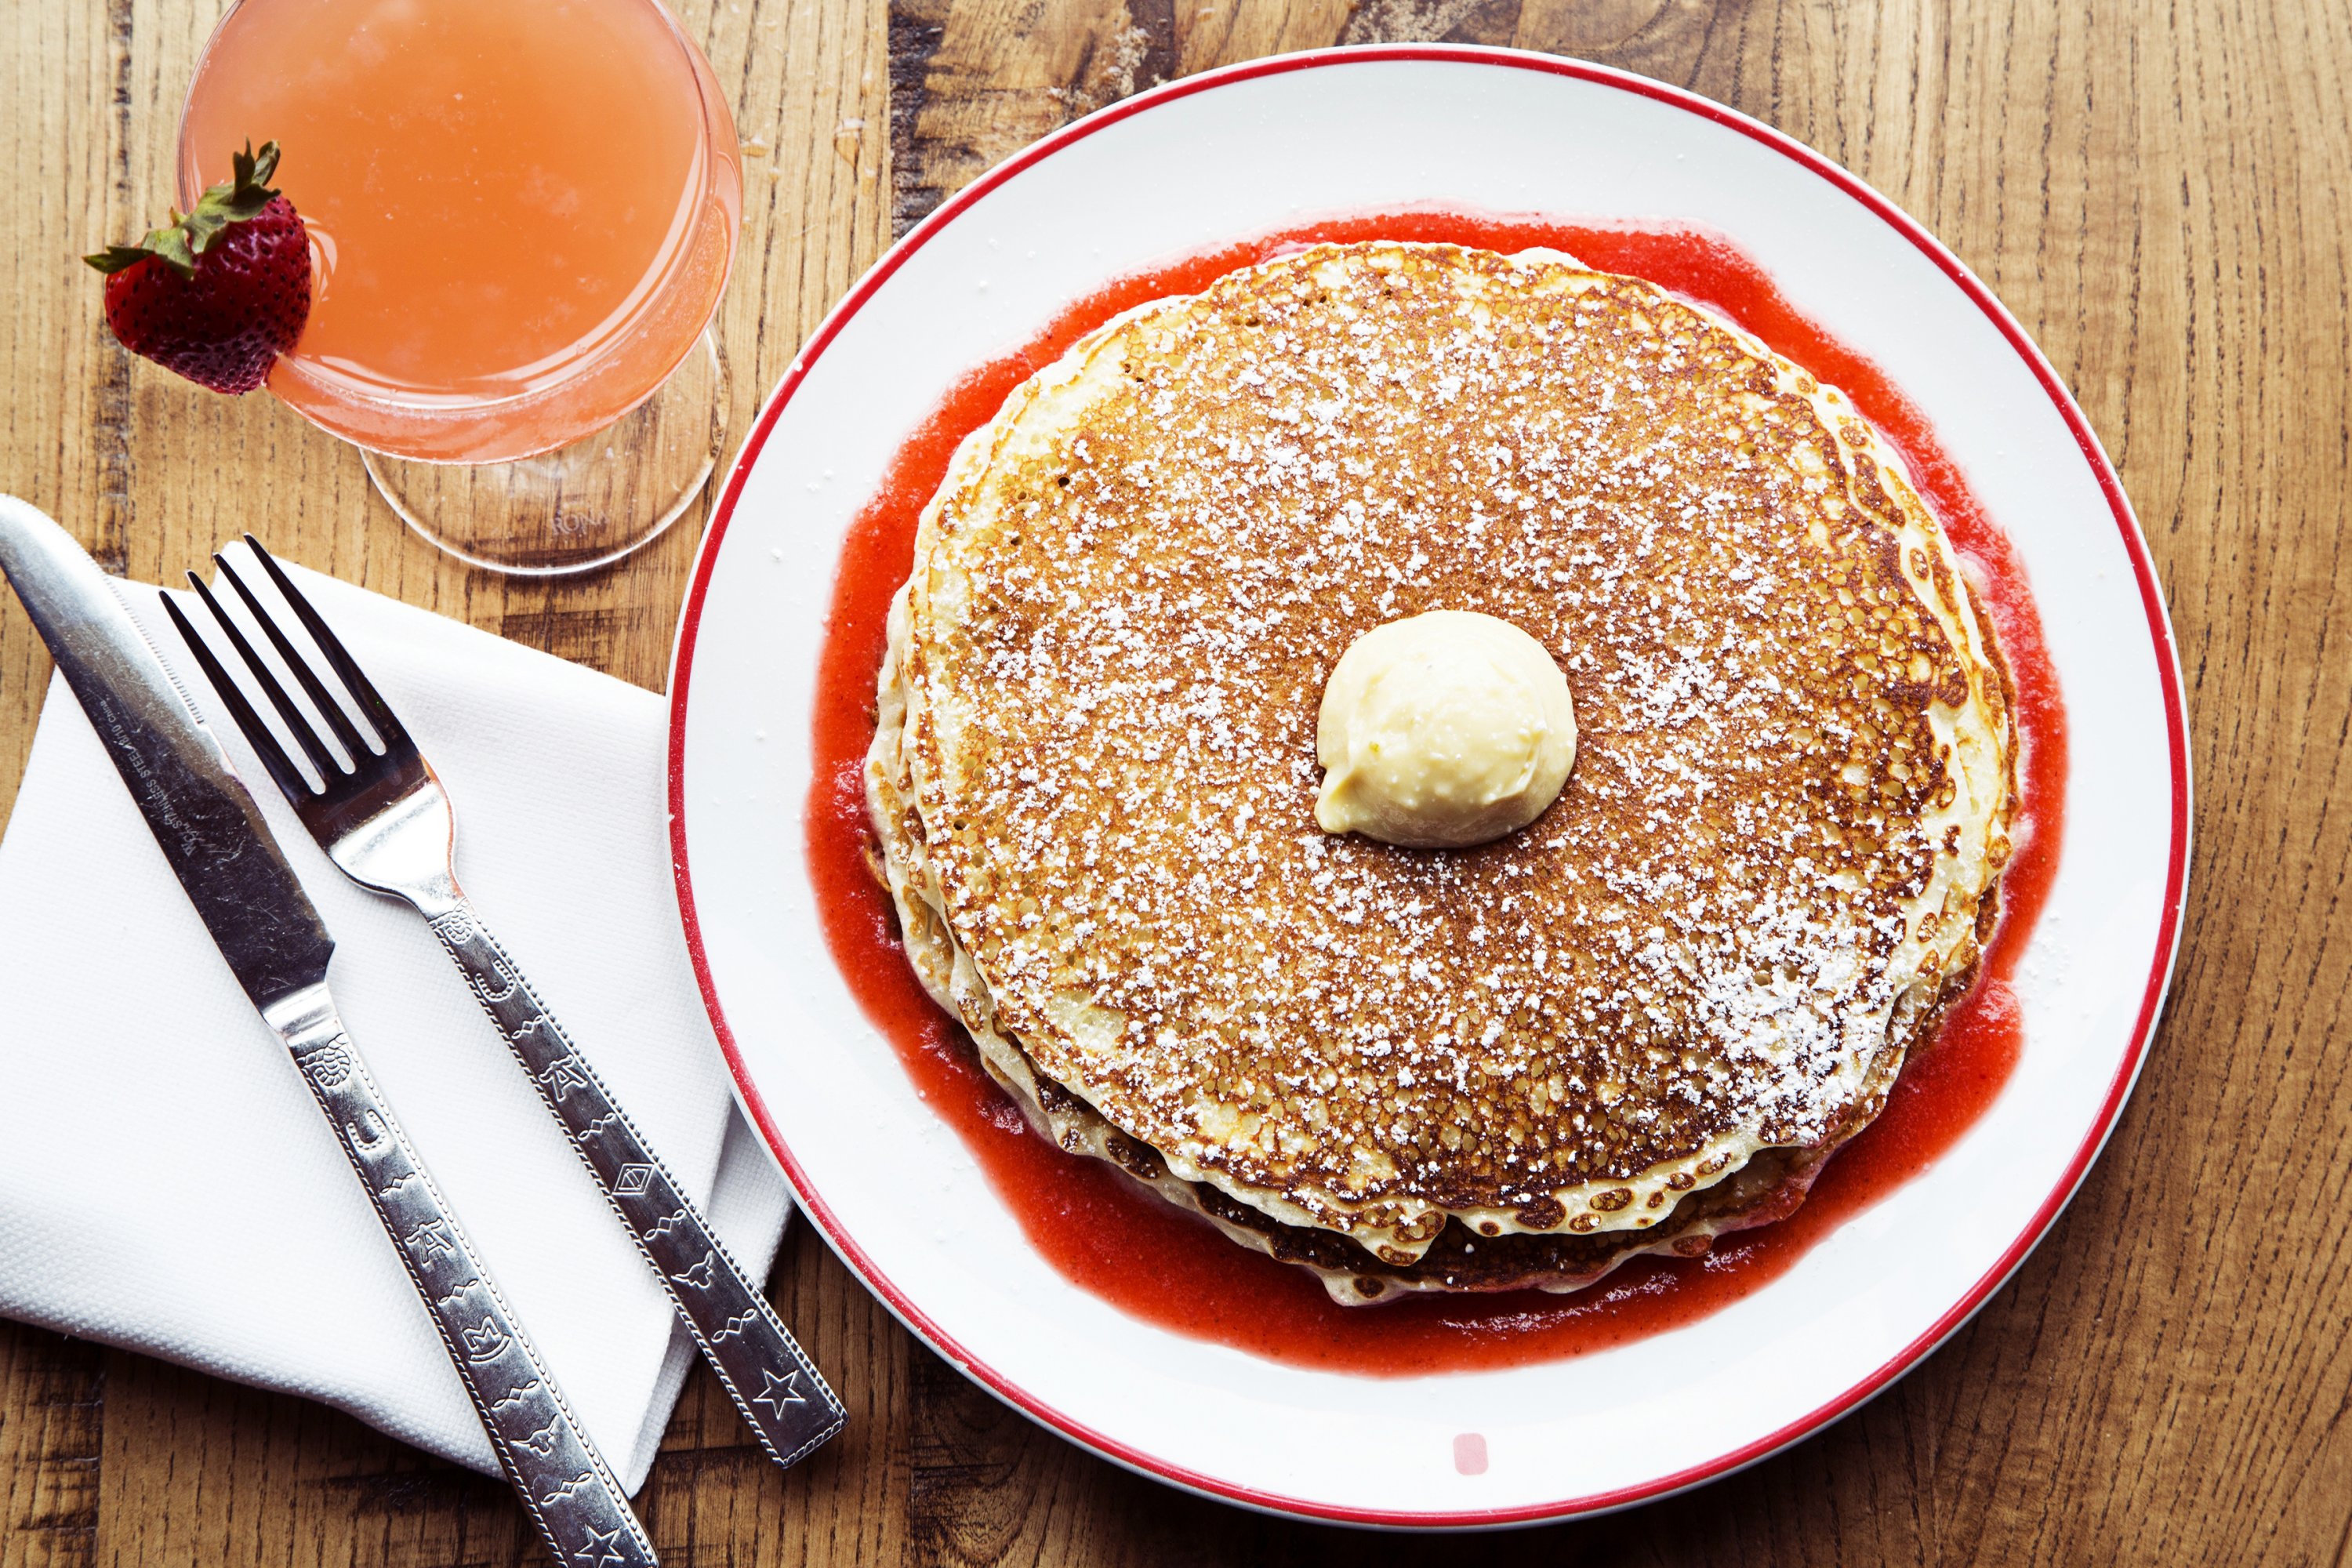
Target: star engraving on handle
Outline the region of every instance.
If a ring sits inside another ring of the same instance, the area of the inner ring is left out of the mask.
[[[572,1554],[573,1562],[583,1564],[587,1568],[608,1568],[612,1565],[630,1563],[634,1556],[621,1542],[623,1532],[618,1527],[609,1531],[599,1531],[593,1525],[584,1527],[583,1544]]]
[[[751,1397],[753,1405],[770,1405],[780,1418],[787,1406],[806,1405],[807,1401],[797,1386],[801,1373],[796,1371],[779,1378],[772,1369],[761,1368],[765,1385],[761,1393]]]
[[[703,1258],[686,1270],[670,1275],[671,1279],[701,1289],[708,1289],[712,1283],[716,1258],[714,1250],[706,1250]]]

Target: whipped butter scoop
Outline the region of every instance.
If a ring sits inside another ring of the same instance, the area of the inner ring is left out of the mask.
[[[1391,622],[1362,635],[1346,650],[1328,680],[1318,718],[1318,762],[1327,771],[1316,811],[1318,825],[1329,833],[1359,832],[1389,843],[1417,847],[1462,847],[1489,841],[1529,824],[1559,796],[1574,762],[1576,728],[1567,680],[1551,655],[1525,630],[1481,613],[1439,610]]]

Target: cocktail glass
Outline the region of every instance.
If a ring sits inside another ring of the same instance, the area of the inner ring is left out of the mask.
[[[724,431],[724,367],[709,331],[734,253],[742,202],[740,153],[730,110],[706,59],[657,0],[236,0],[200,57],[182,118],[177,180],[182,206],[226,174],[233,152],[275,139],[283,152],[277,182],[307,222],[313,253],[313,304],[299,342],[271,371],[268,388],[309,420],[361,447],[375,487],[424,538],[473,564],[520,574],[583,571],[615,560],[656,536],[690,505],[715,468]]]

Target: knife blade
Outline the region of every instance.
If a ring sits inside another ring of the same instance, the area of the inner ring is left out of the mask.
[[[653,1568],[656,1556],[617,1480],[583,1431],[375,1086],[342,1026],[326,982],[334,942],[224,750],[107,576],[60,525],[22,500],[0,494],[0,565],[91,722],[191,903],[257,1010],[281,1038],[328,1118],[433,1321],[508,1477],[557,1562],[599,1568]]]
[[[323,980],[334,944],[214,734],[205,727],[104,574],[60,525],[14,497],[0,497],[0,563],[113,762],[177,878],[248,996],[265,1012],[296,991]]]

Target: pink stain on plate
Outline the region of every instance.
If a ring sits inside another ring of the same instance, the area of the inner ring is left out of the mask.
[[[1483,1475],[1488,1468],[1487,1445],[1482,1434],[1463,1432],[1454,1437],[1453,1445],[1454,1465],[1458,1473],[1466,1476]]]

